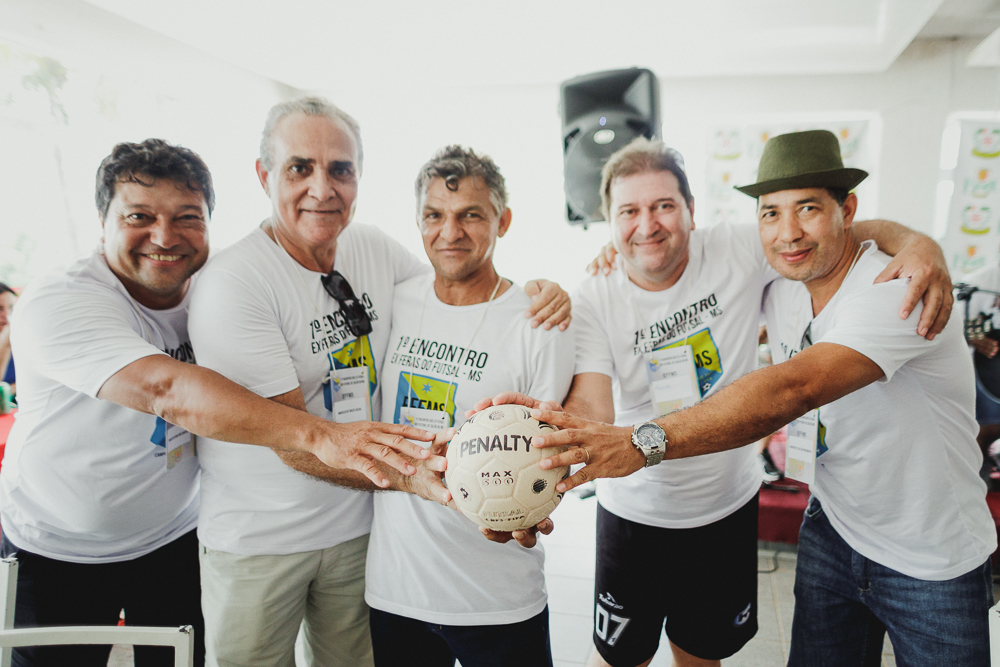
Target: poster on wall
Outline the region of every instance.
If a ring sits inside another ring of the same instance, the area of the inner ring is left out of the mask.
[[[1000,258],[1000,195],[996,192],[1000,173],[1000,123],[980,121],[962,121],[959,154],[953,175],[954,189],[949,210],[946,235],[943,243],[953,277],[957,282],[963,276],[990,265],[996,264]]]
[[[791,132],[818,129],[830,130],[838,137],[845,166],[863,169],[870,173],[874,172],[873,158],[869,143],[869,120],[855,120],[853,121],[804,123],[783,122],[740,125],[736,124],[719,125],[710,132],[707,165],[707,194],[709,224],[751,222],[756,220],[755,200],[736,191],[733,186],[755,183],[759,163],[765,143],[771,137]],[[873,180],[871,176],[855,190],[859,197],[859,215],[871,215],[875,210],[875,188],[869,181]]]

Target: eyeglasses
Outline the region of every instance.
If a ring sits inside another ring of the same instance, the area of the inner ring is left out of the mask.
[[[345,316],[347,330],[357,338],[371,333],[373,329],[371,321],[362,303],[359,302],[346,278],[334,269],[329,273],[321,278],[322,285],[328,294],[338,302]]]

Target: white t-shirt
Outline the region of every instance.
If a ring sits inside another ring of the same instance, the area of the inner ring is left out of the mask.
[[[620,258],[617,271],[587,279],[573,297],[577,347],[576,373],[599,373],[612,377],[616,425],[629,426],[657,418],[646,373],[647,353],[685,343],[693,347],[702,399],[756,368],[759,315],[764,288],[776,275],[766,262],[755,225],[722,225],[691,232],[688,263],[678,282],[664,291],[646,291],[629,281]],[[680,460],[670,460],[623,478],[597,480],[598,498],[607,510],[623,518],[647,525],[669,528],[687,528],[706,525],[727,516],[747,503],[759,491],[761,476],[752,445],[724,452]]]
[[[780,279],[772,284],[764,301],[775,364],[799,352],[807,326],[813,343],[834,343],[857,351],[879,365],[886,377],[819,409],[819,442],[813,494],[819,499],[834,529],[855,551],[872,560],[917,579],[946,581],[980,566],[996,548],[996,531],[985,501],[986,486],[978,475],[982,456],[975,439],[973,370],[963,337],[961,317],[952,317],[944,331],[931,342],[915,333],[923,306],[918,306],[904,322],[897,314],[907,286],[902,280],[871,284],[890,259],[867,241],[866,250],[828,305],[813,319],[811,296],[803,283]]]
[[[6,536],[18,547],[53,559],[83,563],[98,563],[131,560],[151,552],[195,528],[198,509],[198,462],[193,456],[183,457],[168,470],[164,420],[97,398],[98,391],[114,373],[142,358],[163,353],[192,364],[194,359],[186,331],[189,294],[179,306],[166,310],[151,310],[136,303],[109,268],[100,246],[94,254],[59,272],[37,279],[26,288],[13,314],[11,338],[18,365],[19,411],[7,443],[0,481],[0,523]]]
[[[508,390],[522,392],[542,400],[563,401],[572,380],[575,353],[571,331],[532,329],[523,314],[531,302],[522,289],[514,285],[488,305],[452,306],[440,302],[432,288],[433,276],[421,276],[397,286],[389,351],[382,373],[384,397],[381,421],[400,423],[417,409],[444,409],[451,424],[464,422],[464,413],[478,400]],[[486,540],[475,525],[457,511],[403,492],[375,493],[375,517],[369,545],[366,579],[366,601],[374,608],[426,622],[460,626],[520,623],[540,613],[547,602],[543,573],[544,554],[541,545],[526,550],[513,541],[502,545]],[[420,317],[425,296],[427,309]]]
[[[367,366],[373,415],[380,414],[380,393],[377,375],[388,343],[394,284],[428,268],[379,229],[353,222],[338,238],[334,268],[346,278],[372,318],[373,332],[358,340],[348,332],[338,302],[327,294],[321,283],[322,274],[304,269],[259,228],[209,260],[193,293],[189,328],[199,364],[217,371],[263,397],[273,397],[301,387],[309,413],[331,419],[330,392],[326,379],[335,363],[340,368],[361,365]],[[368,533],[372,514],[371,494],[341,487],[309,476],[287,466],[269,449],[208,439],[201,439],[202,497],[198,536],[210,549],[246,555],[301,553],[330,547]]]

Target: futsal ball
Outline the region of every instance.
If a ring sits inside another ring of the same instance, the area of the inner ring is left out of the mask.
[[[569,475],[569,466],[543,470],[537,465],[541,459],[560,453],[566,448],[535,449],[529,446],[530,438],[556,432],[556,427],[532,418],[528,409],[518,405],[500,405],[490,407],[474,414],[459,428],[448,446],[447,455],[446,483],[459,510],[476,524],[498,531],[511,531],[532,527],[549,515],[561,501],[563,494],[556,492],[555,485]]]

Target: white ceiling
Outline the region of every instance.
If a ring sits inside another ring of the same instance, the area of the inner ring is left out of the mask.
[[[265,0],[87,0],[90,4],[248,70],[302,90],[335,91],[343,87],[365,87],[490,84],[550,84],[587,72],[633,66],[652,68],[660,77],[691,76],[877,72],[886,69],[943,5],[959,13],[978,12],[981,4],[995,8],[995,0],[726,0],[562,0],[510,0],[487,2],[452,0],[401,1]]]

